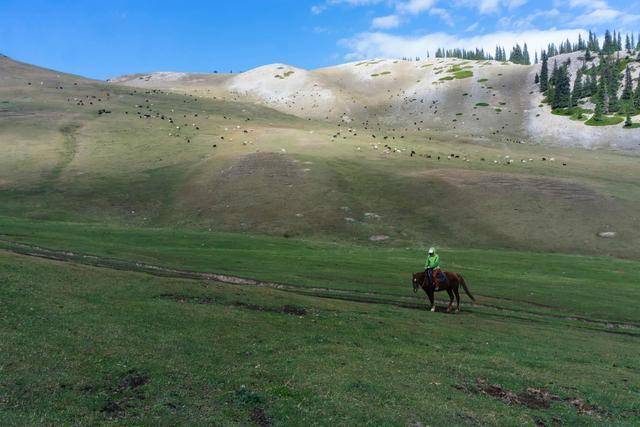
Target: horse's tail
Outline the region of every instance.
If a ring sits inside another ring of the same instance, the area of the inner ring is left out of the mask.
[[[471,300],[475,302],[475,299],[471,294],[462,275],[459,275],[460,281],[461,284],[465,292],[470,298]]]

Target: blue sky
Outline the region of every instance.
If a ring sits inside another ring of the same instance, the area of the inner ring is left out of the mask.
[[[640,0],[542,0],[447,0],[297,0],[125,1],[120,0],[84,1],[52,1],[0,0],[0,52],[19,60],[59,70],[102,79],[128,73],[164,70],[189,71],[240,71],[268,63],[281,62],[307,68],[315,68],[367,57],[424,56],[427,50],[432,52],[438,47],[484,47],[493,51],[496,42],[510,47],[515,42],[528,42],[532,50],[591,29],[599,31],[609,28],[625,31],[640,31]]]

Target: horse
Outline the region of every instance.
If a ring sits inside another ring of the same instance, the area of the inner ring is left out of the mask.
[[[413,290],[415,294],[420,287],[425,291],[431,304],[431,311],[435,312],[434,292],[447,291],[450,298],[447,310],[447,312],[450,312],[452,307],[454,296],[455,295],[457,305],[456,312],[460,312],[460,303],[459,286],[461,286],[470,299],[475,302],[475,298],[470,294],[465,281],[462,275],[453,272],[443,271],[443,273],[446,277],[446,283],[439,286],[438,289],[429,286],[426,276],[426,272],[422,271],[422,272],[413,273]]]

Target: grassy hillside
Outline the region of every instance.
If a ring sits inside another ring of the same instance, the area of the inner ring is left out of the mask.
[[[0,218],[0,247],[30,253],[39,247],[69,255],[73,261],[94,264],[91,258],[82,255],[95,255],[107,261],[95,264],[140,271],[151,271],[135,263],[199,272],[212,272],[295,285],[305,292],[316,287],[343,290],[359,295],[373,292],[378,298],[410,296],[410,273],[420,270],[424,263],[424,251],[416,248],[380,248],[373,245],[339,244],[307,239],[295,239],[246,234],[189,231],[184,229],[130,228],[109,227],[93,224],[37,222]],[[638,263],[611,258],[545,254],[541,253],[453,248],[441,250],[444,268],[461,272],[469,282],[480,303],[504,310],[528,312],[551,311],[554,315],[577,316],[614,321],[638,321],[636,308],[627,302],[633,299],[638,291],[637,282],[640,272]],[[602,297],[604,287],[615,290]],[[20,244],[32,245],[24,248]]]
[[[341,125],[305,120],[253,104],[107,85],[22,65],[18,74],[0,87],[3,109],[0,113],[0,139],[4,154],[0,160],[0,215],[52,220],[95,221],[118,225],[185,227],[198,230],[250,231],[276,235],[315,237],[325,240],[366,242],[373,236],[384,236],[381,245],[433,244],[456,247],[498,248],[639,257],[640,224],[636,213],[640,207],[640,197],[636,179],[640,166],[635,156],[612,152],[565,149],[493,139],[456,138],[434,131],[403,130],[379,125],[375,131],[365,125]],[[20,66],[5,58],[1,60],[5,71]],[[601,232],[616,232],[615,238],[598,237]]]
[[[636,324],[592,323],[572,317],[569,313],[605,314],[592,302],[604,279],[595,269],[570,278],[556,275],[553,306],[537,305],[533,295],[549,291],[544,285],[523,287],[501,281],[488,285],[477,271],[468,271],[472,291],[479,295],[479,306],[464,305],[461,316],[425,312],[399,295],[412,295],[406,279],[393,290],[384,285],[389,264],[398,260],[417,261],[417,254],[339,246],[323,253],[335,255],[322,261],[379,278],[364,288],[373,292],[367,303],[357,302],[358,294],[332,291],[300,291],[155,277],[143,274],[47,261],[0,252],[1,338],[3,380],[0,384],[0,419],[3,424],[80,423],[146,424],[151,423],[292,425],[379,424],[534,424],[629,425],[638,422],[638,374],[635,363],[640,318],[631,306],[624,315],[625,303],[637,297],[637,287],[620,283],[603,300],[615,302],[606,315],[633,318]],[[283,239],[232,239],[225,235],[213,237],[208,257],[188,243],[186,252],[149,242],[135,249],[184,266],[184,257],[207,259],[212,267],[229,257],[243,260],[243,271],[271,277],[276,263],[283,263],[295,251],[304,262],[287,262],[285,278],[304,277],[340,287],[364,289],[356,280],[340,282],[334,277],[341,269],[309,268],[322,246]],[[529,262],[522,254],[500,253],[486,258],[485,269],[511,278],[521,275],[530,279]],[[594,265],[605,262],[636,276],[640,265],[601,259],[558,259],[550,269]],[[500,288],[512,298],[511,310],[494,309],[482,295]],[[80,246],[103,252],[99,241],[81,240]],[[458,259],[465,254],[452,252],[445,258]],[[144,239],[137,231],[133,241]]]

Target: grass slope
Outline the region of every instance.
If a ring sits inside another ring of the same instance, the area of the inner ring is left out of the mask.
[[[104,84],[28,68],[0,89],[9,106],[0,115],[0,144],[5,154],[0,159],[0,215],[45,220],[88,222],[95,221],[124,226],[184,227],[199,230],[249,231],[270,234],[364,242],[376,235],[390,236],[385,245],[423,244],[529,250],[640,257],[640,227],[635,213],[640,207],[640,190],[634,177],[640,172],[636,157],[615,153],[553,148],[532,144],[520,144],[497,128],[492,139],[455,138],[435,132],[404,130],[362,123],[326,123],[304,120],[245,102],[205,98]],[[602,231],[617,231],[615,239],[601,239],[596,235]],[[480,119],[473,111],[457,122]]]
[[[0,327],[3,379],[0,385],[0,421],[4,424],[65,423],[170,424],[369,424],[502,424],[552,422],[587,425],[608,424],[634,424],[637,420],[638,374],[634,367],[638,337],[576,327],[560,320],[514,317],[506,313],[464,312],[459,316],[310,297],[268,289],[160,278],[24,258],[0,252],[2,322]],[[504,403],[490,384],[521,394],[528,405]],[[284,305],[304,316],[283,313]],[[547,392],[559,397],[555,400],[538,396]]]
[[[198,232],[176,229],[115,228],[89,224],[39,223],[2,219],[0,247],[12,248],[13,242],[32,244],[55,250],[94,255],[128,261],[134,270],[136,261],[160,266],[204,272],[216,272],[257,279],[302,285],[311,288],[317,286],[356,292],[374,292],[383,296],[404,297],[410,294],[410,274],[423,268],[424,252],[416,248],[381,248],[371,244],[367,246],[234,233]],[[484,303],[505,309],[517,309],[536,312],[550,310],[553,315],[578,316],[615,321],[639,321],[635,307],[626,303],[637,295],[640,263],[610,258],[536,254],[527,252],[441,248],[444,268],[463,273],[469,282],[471,289]],[[617,290],[601,298],[603,282]]]
[[[608,126],[620,124],[624,121],[624,117],[614,116],[604,116],[603,118],[597,119],[592,117],[584,123],[590,126]]]

